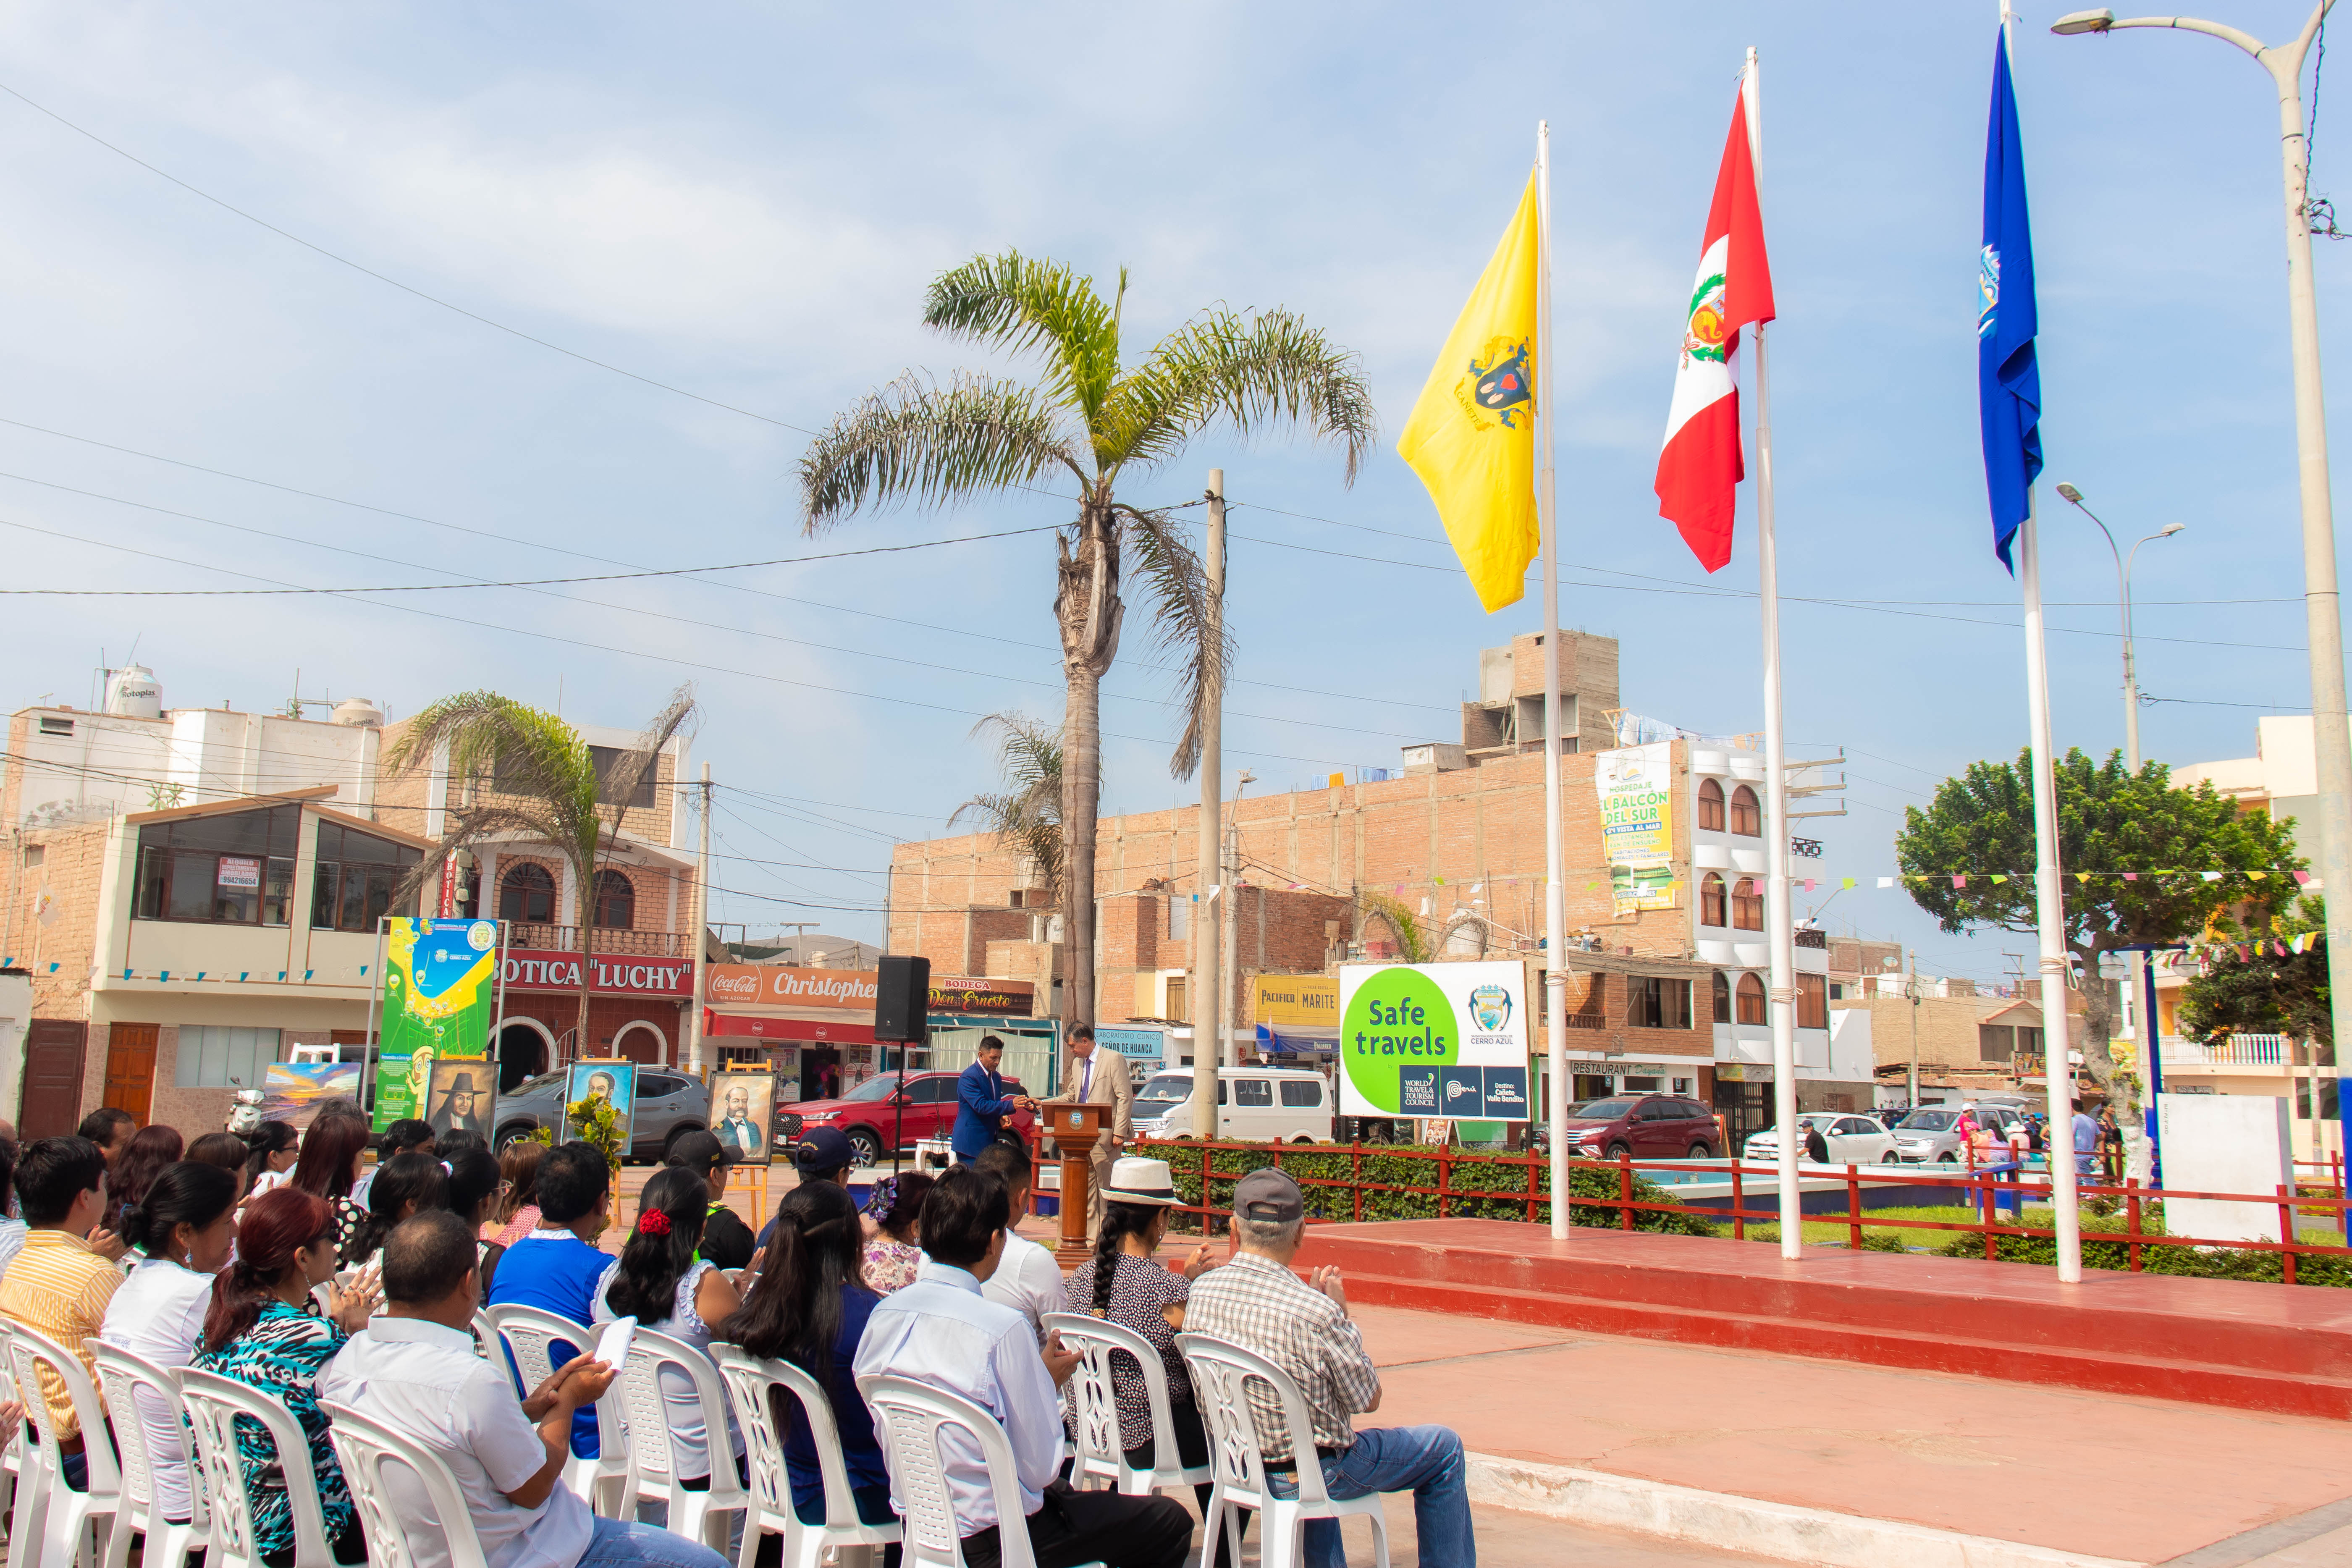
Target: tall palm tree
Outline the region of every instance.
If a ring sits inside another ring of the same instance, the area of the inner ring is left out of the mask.
[[[690,687],[681,687],[607,773],[599,775],[585,740],[561,718],[486,689],[440,699],[418,713],[383,760],[386,771],[396,777],[435,764],[446,744],[445,775],[453,786],[462,781],[488,783],[449,811],[441,842],[404,880],[397,897],[404,901],[437,879],[446,856],[487,843],[523,837],[550,844],[567,859],[576,889],[580,987],[574,1055],[586,1055],[593,969],[590,945],[598,871],[610,858],[628,802],[657,766],[658,752],[697,710]]]
[[[1349,484],[1374,439],[1376,418],[1357,357],[1286,310],[1243,312],[1213,306],[1160,341],[1135,366],[1121,365],[1120,333],[1126,272],[1108,302],[1087,278],[1058,263],[1009,250],[941,273],[927,293],[924,323],[950,335],[1039,363],[1034,382],[962,372],[943,382],[912,372],[866,396],[814,441],[800,465],[804,531],[814,535],[858,510],[906,502],[941,503],[1066,479],[1075,485],[1076,514],[1058,536],[1054,605],[1066,680],[1062,913],[1068,957],[1066,1023],[1094,1023],[1094,900],[1097,817],[1100,793],[1099,687],[1118,651],[1124,608],[1120,596],[1122,557],[1132,557],[1151,614],[1154,641],[1173,665],[1188,723],[1170,762],[1173,776],[1188,778],[1199,764],[1203,684],[1230,663],[1231,639],[1209,636],[1209,594],[1200,561],[1168,510],[1141,509],[1116,498],[1122,475],[1152,471],[1178,458],[1193,437],[1222,422],[1244,437],[1273,423],[1288,424],[1341,447]]]
[[[948,820],[950,828],[968,816],[979,821],[1003,847],[1017,849],[1029,863],[1058,910],[1061,900],[1064,851],[1062,831],[1064,752],[1059,731],[1024,714],[1002,712],[985,716],[972,727],[971,739],[993,731],[997,738],[999,771],[1005,788],[975,795],[958,806]]]

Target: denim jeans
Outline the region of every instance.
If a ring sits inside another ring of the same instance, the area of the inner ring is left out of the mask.
[[[728,1561],[716,1552],[658,1526],[597,1517],[590,1546],[578,1562],[577,1568],[730,1568]]]
[[[1475,1568],[1476,1553],[1470,1508],[1466,1497],[1466,1468],[1460,1437],[1446,1426],[1361,1429],[1349,1449],[1321,1459],[1327,1492],[1335,1501],[1409,1489],[1414,1493],[1418,1559],[1421,1568]],[[1347,1568],[1339,1521],[1310,1520],[1304,1524],[1305,1568]],[[1277,1473],[1268,1477],[1269,1487],[1277,1497],[1297,1498],[1296,1477]]]

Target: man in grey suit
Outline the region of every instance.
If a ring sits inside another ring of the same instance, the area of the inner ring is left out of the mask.
[[[1091,1026],[1081,1025],[1068,1036],[1069,1058],[1056,1100],[1063,1103],[1097,1103],[1112,1107],[1106,1131],[1090,1151],[1088,1236],[1098,1235],[1105,1212],[1105,1193],[1111,1165],[1132,1137],[1131,1112],[1133,1096],[1128,1062],[1117,1053],[1100,1053]]]

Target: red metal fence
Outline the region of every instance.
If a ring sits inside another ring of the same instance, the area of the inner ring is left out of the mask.
[[[1314,1207],[1330,1207],[1312,1194],[1339,1193],[1351,1220],[1363,1221],[1368,1194],[1415,1194],[1434,1199],[1439,1218],[1464,1201],[1523,1207],[1526,1222],[1536,1223],[1549,1202],[1548,1154],[1465,1154],[1448,1146],[1269,1145],[1186,1141],[1136,1146],[1200,1182],[1201,1204],[1175,1205],[1207,1228],[1232,1216],[1230,1208],[1213,1203],[1215,1181],[1232,1183],[1242,1173],[1213,1169],[1218,1152],[1245,1152],[1284,1164],[1286,1155],[1321,1163],[1344,1155],[1350,1164],[1346,1177],[1291,1172]],[[2282,1254],[2284,1282],[2296,1282],[2298,1258],[2352,1258],[2352,1247],[2303,1241],[2295,1227],[2296,1214],[2321,1216],[2342,1235],[2349,1206],[2340,1156],[2325,1167],[2326,1184],[2302,1182],[2267,1194],[2221,1194],[2141,1186],[2135,1178],[2117,1186],[2085,1181],[2077,1184],[2078,1200],[2114,1198],[2126,1221],[2121,1231],[2084,1231],[2084,1239],[2126,1247],[2131,1272],[2143,1270],[2143,1248],[2174,1247]],[[1863,1247],[1865,1226],[1980,1235],[1986,1258],[1996,1258],[2000,1237],[2054,1239],[2055,1230],[2000,1222],[1997,1211],[2052,1201],[2047,1177],[2028,1181],[2012,1164],[1969,1171],[1956,1167],[1919,1167],[1916,1173],[1852,1165],[1806,1167],[1805,1181],[1842,1181],[1846,1202],[1843,1213],[1808,1213],[1809,1223],[1845,1225],[1849,1247]],[[1779,1222],[1776,1167],[1731,1163],[1641,1162],[1569,1159],[1570,1171],[1602,1171],[1615,1177],[1614,1195],[1569,1194],[1570,1208],[1613,1212],[1622,1230],[1636,1229],[1636,1215],[1656,1212],[1729,1226],[1734,1239],[1743,1239],[1748,1224]],[[2280,1239],[2201,1238],[2153,1232],[2145,1227],[2145,1205],[2168,1199],[2246,1203],[2275,1210]],[[1860,1203],[1864,1183],[1963,1191],[1975,1219],[1876,1218]],[[1731,1190],[1727,1210],[1636,1195],[1636,1178],[1662,1172],[1697,1172],[1727,1177]],[[1387,1157],[1433,1166],[1434,1185],[1380,1181],[1364,1175],[1365,1162]],[[1757,1195],[1769,1208],[1749,1208],[1748,1180],[1756,1176],[1774,1177],[1775,1187]]]

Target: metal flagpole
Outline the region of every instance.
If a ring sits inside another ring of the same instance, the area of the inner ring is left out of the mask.
[[[2038,563],[2038,529],[2032,488],[2029,485],[2027,516],[2019,527],[2019,571],[2025,631],[2036,855],[2035,883],[2046,1092],[2052,1138],[2049,1153],[2058,1273],[2061,1282],[2080,1282],[2082,1270],[2073,1131],[2074,1098],[2066,1003],[2066,964],[2049,700],[2045,628]],[[2007,51],[2014,18],[2008,0],[2001,0],[2003,48]]]
[[[1539,121],[1538,145],[1538,241],[1537,331],[1537,496],[1542,559],[1544,775],[1546,837],[1546,1028],[1552,1237],[1559,1240],[1568,1237],[1570,1218],[1566,1111],[1569,1087],[1564,1049],[1566,973],[1559,629],[1559,591],[1551,367],[1552,353],[1548,121]]]
[[[1775,1125],[1780,1129],[1777,1156],[1781,1256],[1787,1259],[1800,1258],[1803,1246],[1795,1075],[1795,988],[1792,896],[1789,868],[1790,840],[1788,824],[1766,322],[1753,322],[1755,417],[1759,472],[1757,492],[1766,754],[1766,908],[1770,970],[1769,1016],[1774,1077]],[[1752,172],[1760,199],[1761,148],[1758,52],[1751,47],[1747,53],[1742,87]]]

